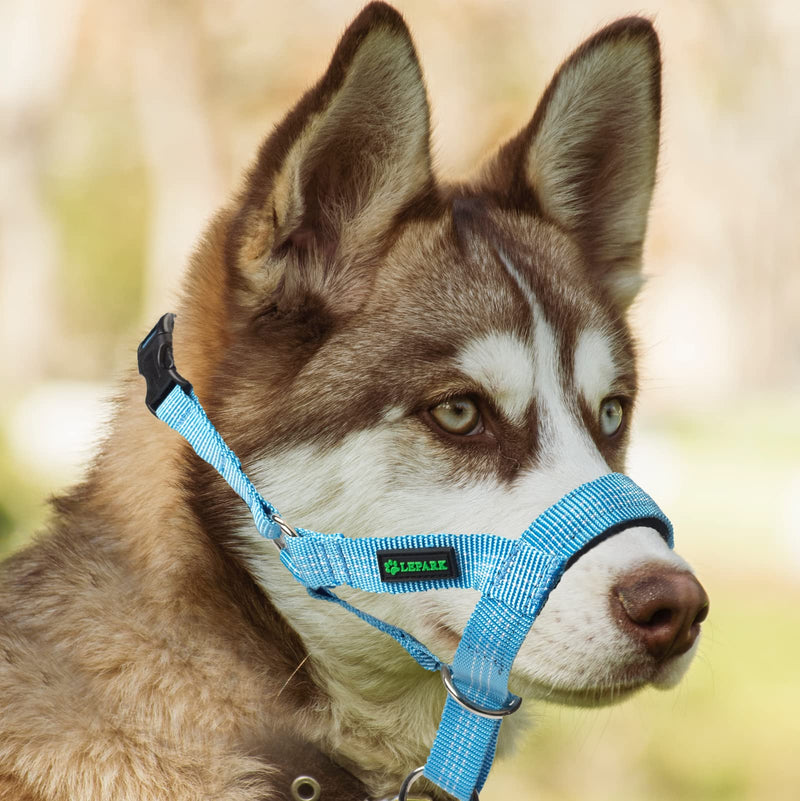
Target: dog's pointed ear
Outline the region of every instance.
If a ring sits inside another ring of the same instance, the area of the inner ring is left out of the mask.
[[[512,206],[534,210],[572,236],[581,246],[593,272],[621,311],[629,306],[641,284],[641,258],[655,176],[659,137],[660,105],[660,50],[657,36],[649,20],[632,16],[606,27],[579,47],[555,74],[529,124],[499,151],[482,176],[487,188],[498,193]]]
[[[383,245],[397,214],[432,187],[429,113],[425,87],[411,36],[401,16],[387,4],[370,3],[344,33],[325,75],[301,100],[265,142],[250,176],[241,209],[233,227],[229,250],[238,270],[260,294],[274,296],[277,307],[298,309],[309,304],[309,295],[344,312],[357,308],[369,287],[369,263]]]

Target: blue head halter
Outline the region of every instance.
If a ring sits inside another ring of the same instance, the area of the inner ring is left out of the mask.
[[[657,529],[672,548],[672,525],[653,500],[630,479],[618,473],[606,474],[573,490],[537,517],[517,540],[490,534],[457,535],[444,533],[388,537],[348,538],[341,534],[327,534],[288,526],[271,504],[261,496],[204,411],[191,386],[175,369],[172,352],[173,314],[164,315],[138,348],[139,369],[147,381],[146,405],[159,418],[184,437],[201,458],[213,466],[248,505],[259,533],[277,544],[281,561],[314,598],[336,603],[392,637],[426,670],[440,670],[448,692],[443,714],[427,763],[409,774],[400,790],[399,801],[404,801],[412,782],[422,774],[461,801],[477,798],[493,762],[501,719],[518,708],[521,700],[508,692],[508,679],[512,664],[536,617],[567,567],[588,547],[621,530],[640,525]],[[466,626],[451,667],[442,663],[427,647],[402,629],[388,624],[350,605],[331,591],[339,585],[377,593],[407,593],[434,589],[473,588],[482,594]]]

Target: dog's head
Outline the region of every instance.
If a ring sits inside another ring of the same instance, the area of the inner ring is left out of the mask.
[[[234,206],[219,218],[194,264],[183,315],[196,354],[194,380],[204,403],[262,491],[294,525],[355,536],[488,531],[514,538],[548,505],[581,483],[623,466],[637,384],[634,345],[624,317],[641,283],[641,258],[659,141],[660,64],[658,39],[649,21],[622,19],[585,42],[558,70],[528,125],[496,153],[470,183],[443,186],[434,178],[430,150],[430,117],[422,74],[408,30],[398,14],[383,4],[372,4],[348,28],[326,73],[268,137]],[[574,703],[608,702],[648,683],[668,685],[679,678],[691,656],[707,600],[688,567],[651,528],[634,528],[611,537],[577,561],[551,596],[515,663],[511,687],[524,694]],[[396,655],[393,642],[339,611],[313,601],[289,577],[231,500],[209,479],[202,490],[202,515],[226,536],[327,673],[380,670],[374,697]],[[469,591],[450,591],[390,598],[353,594],[356,604],[410,630],[444,658],[451,656],[476,598]]]

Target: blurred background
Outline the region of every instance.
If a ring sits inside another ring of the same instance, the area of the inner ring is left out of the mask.
[[[647,247],[648,285],[634,311],[643,361],[643,390],[629,468],[675,520],[679,549],[695,566],[713,601],[699,656],[681,687],[668,693],[647,692],[624,706],[601,710],[537,709],[538,723],[518,757],[496,766],[483,799],[534,798],[538,801],[797,801],[800,783],[800,239],[797,199],[800,195],[800,6],[793,0],[636,0],[516,0],[397,0],[415,36],[432,100],[438,170],[445,177],[465,176],[495,146],[526,122],[553,71],[570,50],[603,24],[629,12],[651,15],[661,35],[664,61],[663,147]],[[105,402],[119,376],[132,368],[136,344],[158,314],[170,308],[189,251],[215,208],[232,192],[263,137],[324,69],[340,33],[361,2],[215,0],[2,0],[0,15],[0,556],[20,547],[47,516],[46,497],[78,479],[107,418]]]

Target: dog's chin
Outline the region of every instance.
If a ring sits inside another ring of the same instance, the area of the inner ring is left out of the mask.
[[[517,681],[512,682],[511,690],[527,700],[545,702],[564,706],[585,707],[596,707],[612,705],[625,700],[640,690],[652,683],[649,679],[631,672],[627,675],[617,677],[605,676],[602,682],[591,684],[571,684],[564,681],[543,681],[520,677]]]
[[[651,679],[650,683],[655,689],[662,690],[669,690],[678,685],[686,673],[697,651],[701,637],[698,637],[691,648],[685,653],[675,657],[662,664],[656,671],[655,676]]]
[[[603,680],[592,684],[581,684],[571,685],[566,682],[537,680],[526,676],[515,676],[513,691],[525,698],[566,706],[581,707],[599,707],[613,705],[624,701],[647,686],[659,690],[668,690],[674,688],[681,680],[688,669],[697,647],[696,643],[688,652],[662,663],[644,663],[634,666],[629,666],[615,675],[605,675]]]
[[[537,687],[532,694],[540,701],[565,706],[592,708],[614,705],[627,699],[647,685],[646,681],[632,685],[620,683],[593,687],[579,688],[553,687]]]

